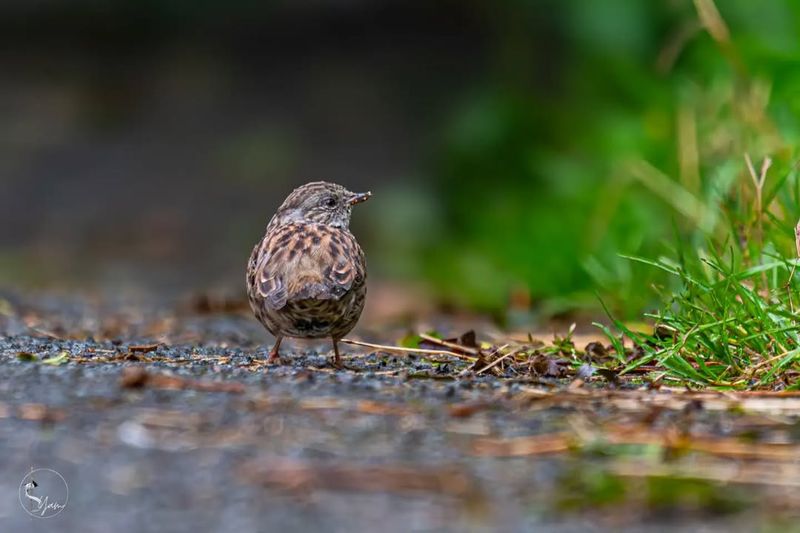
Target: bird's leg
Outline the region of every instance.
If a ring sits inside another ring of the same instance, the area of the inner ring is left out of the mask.
[[[338,345],[338,339],[334,338],[332,338],[333,345],[334,351],[334,355],[333,366],[337,368],[342,368],[342,367],[339,350]]]
[[[280,364],[279,350],[283,337],[281,336],[277,336],[273,347],[270,351],[269,356],[267,363],[273,363]]]

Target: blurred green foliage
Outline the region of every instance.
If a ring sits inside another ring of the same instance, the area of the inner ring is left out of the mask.
[[[748,151],[756,161],[769,154],[785,170],[792,162],[800,131],[800,3],[789,0],[667,0],[643,2],[577,0],[541,2],[519,0],[483,5],[484,15],[492,21],[494,75],[460,96],[441,136],[441,150],[434,156],[435,182],[441,196],[449,200],[440,215],[445,234],[459,236],[442,240],[433,231],[424,251],[426,275],[454,303],[495,310],[507,307],[511,293],[526,293],[552,311],[596,307],[598,292],[614,311],[630,318],[654,303],[655,295],[648,286],[665,281],[663,272],[620,258],[620,254],[656,257],[673,238],[701,241],[718,228],[715,210],[720,180],[731,182],[746,175],[743,154]]]

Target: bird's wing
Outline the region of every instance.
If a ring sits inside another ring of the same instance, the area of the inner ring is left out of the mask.
[[[363,283],[365,278],[365,264],[363,252],[349,231],[318,224],[293,224],[281,225],[270,232],[265,240],[260,259],[256,269],[255,288],[270,308],[279,309],[285,306],[287,302],[308,299],[339,299],[355,284]]]

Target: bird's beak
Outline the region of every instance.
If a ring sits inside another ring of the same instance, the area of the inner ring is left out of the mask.
[[[350,196],[349,200],[349,204],[352,206],[366,201],[371,197],[371,192],[366,192],[364,193],[354,193]]]

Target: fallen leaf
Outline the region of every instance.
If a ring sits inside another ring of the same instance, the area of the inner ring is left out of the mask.
[[[576,373],[576,378],[585,381],[592,377],[595,372],[595,368],[589,364],[583,364],[578,370],[577,375]]]
[[[37,361],[37,357],[33,354],[28,352],[19,352],[17,355],[17,359],[21,361],[29,362],[33,362]]]
[[[120,386],[124,388],[136,388],[149,387],[170,390],[193,390],[206,392],[244,393],[245,387],[242,383],[234,382],[196,380],[163,374],[157,374],[149,373],[141,367],[131,367],[123,370],[120,380]]]
[[[129,346],[129,351],[132,353],[146,353],[151,352],[157,350],[160,345],[159,343],[152,343],[154,344],[140,345],[133,345]]]
[[[587,344],[585,348],[585,354],[589,360],[598,359],[602,359],[607,357],[608,353],[607,349],[603,344],[599,342],[594,341]]]
[[[611,384],[615,385],[619,385],[618,372],[610,369],[604,368],[597,368],[596,373],[601,376],[607,381]]]
[[[485,410],[488,406],[488,404],[484,402],[478,403],[466,403],[453,405],[448,408],[448,412],[451,417],[458,418],[464,418],[469,417],[478,412]]]
[[[69,362],[70,353],[66,351],[61,351],[58,355],[42,360],[40,363],[54,366],[58,366]]]
[[[37,403],[26,403],[28,404],[23,404],[18,407],[18,417],[24,420],[48,422],[56,422],[65,418],[66,416],[65,412],[59,409],[51,408],[43,404]]]

